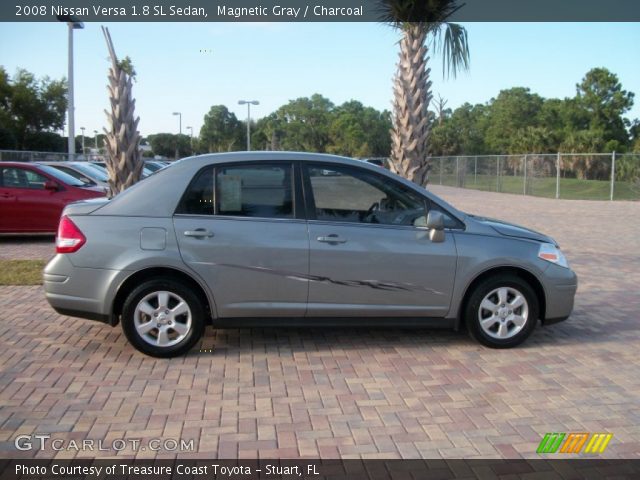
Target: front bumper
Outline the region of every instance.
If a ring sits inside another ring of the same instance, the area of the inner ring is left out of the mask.
[[[546,302],[545,315],[542,321],[543,325],[550,325],[567,319],[573,311],[575,295],[577,291],[578,283],[577,276],[573,270],[552,264],[545,272],[545,282]]]

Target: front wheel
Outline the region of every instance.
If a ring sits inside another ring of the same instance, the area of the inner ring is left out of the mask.
[[[201,337],[204,329],[204,309],[201,301],[193,292],[171,279],[160,278],[146,281],[129,294],[124,302],[122,321],[122,328],[128,340],[136,349],[150,356],[165,358],[178,356],[188,352]]]
[[[521,344],[534,330],[538,319],[539,311],[538,300],[535,293],[529,284],[519,277],[511,275],[496,275],[480,283],[472,292],[464,312],[467,327],[472,337],[484,345],[493,348],[509,348]]]

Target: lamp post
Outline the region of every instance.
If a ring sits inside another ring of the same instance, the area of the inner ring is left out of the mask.
[[[82,134],[82,153],[84,157],[85,151],[85,127],[80,127]]]
[[[193,156],[193,127],[191,126],[187,126],[186,129],[190,130],[190,146],[192,151],[191,153]]]
[[[181,136],[182,132],[182,116],[181,112],[173,112],[173,115],[176,116],[176,115],[179,116],[179,133]]]
[[[237,104],[242,105],[246,104],[247,106],[247,151],[251,151],[250,136],[250,123],[251,119],[250,112],[250,106],[253,105],[259,105],[259,101],[255,100],[239,100]]]
[[[182,116],[181,112],[173,112],[174,117],[175,115],[179,116],[179,135],[183,135],[182,134]],[[179,143],[180,139],[179,136],[176,138],[176,142],[175,159],[177,160],[179,157]]]
[[[67,23],[68,29],[68,148],[69,160],[73,160],[75,155],[75,136],[74,113],[74,96],[73,63],[73,29],[84,29],[84,24],[77,17],[70,15],[58,15],[57,18],[59,21]]]
[[[97,152],[98,148],[98,132],[99,131],[95,130],[93,131],[95,136],[94,141],[94,148],[96,149],[96,153],[99,153]]]

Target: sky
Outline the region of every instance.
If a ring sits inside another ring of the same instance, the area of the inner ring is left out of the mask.
[[[260,101],[251,110],[252,120],[267,115],[292,99],[319,93],[337,104],[353,99],[378,109],[391,109],[392,83],[397,58],[399,34],[390,27],[375,23],[108,23],[118,57],[130,56],[138,74],[133,90],[142,135],[163,132],[179,133],[179,119],[172,112],[182,112],[182,133],[189,134],[186,126],[191,126],[197,136],[206,112],[214,105],[224,104],[241,119],[246,119],[246,106],[237,105],[240,99]],[[447,107],[455,108],[466,102],[486,103],[501,90],[521,85],[546,98],[574,97],[576,85],[588,70],[595,67],[605,67],[618,75],[624,89],[636,93],[636,104],[626,117],[640,119],[640,23],[465,23],[468,33],[471,56],[470,70],[450,79],[443,79],[441,56],[432,52],[430,62],[433,94],[447,99]],[[19,67],[38,75],[60,78],[67,76],[67,29],[60,23],[3,23],[0,29],[0,63],[12,76]],[[87,23],[84,30],[75,30],[75,73],[76,135],[85,126],[87,137],[106,125],[108,54],[99,23]]]

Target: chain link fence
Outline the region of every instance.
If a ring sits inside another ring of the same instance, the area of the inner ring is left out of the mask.
[[[50,161],[67,161],[72,159],[68,153],[54,152],[21,151],[15,150],[0,150],[0,161],[14,161],[27,162]],[[100,154],[83,154],[77,153],[73,156],[73,160],[78,161],[104,161],[104,155]]]
[[[431,157],[430,183],[434,184],[498,192],[556,198],[598,200],[640,200],[640,154],[618,154],[614,152],[577,154],[563,153],[549,154],[501,155],[456,156]]]
[[[430,183],[434,184],[506,193],[568,199],[607,200],[640,200],[640,154],[620,154],[613,152],[576,154],[569,153],[508,155],[446,156],[431,157]],[[0,150],[0,161],[68,161],[70,157],[68,153]],[[75,154],[73,160],[104,161],[104,154]]]

